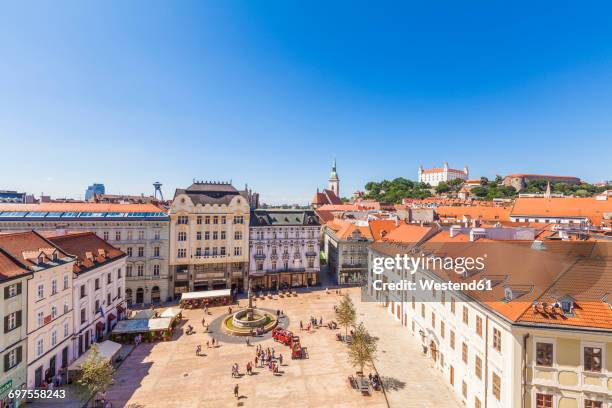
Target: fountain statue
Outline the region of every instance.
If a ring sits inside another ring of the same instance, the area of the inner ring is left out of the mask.
[[[234,312],[224,319],[223,327],[226,332],[233,335],[242,335],[246,336],[251,335],[256,331],[259,332],[266,332],[277,326],[277,319],[274,315],[263,310],[258,310],[253,304],[252,288],[249,280],[249,283],[247,293],[248,303],[246,308]]]

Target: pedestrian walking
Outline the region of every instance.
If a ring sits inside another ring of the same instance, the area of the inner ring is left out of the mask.
[[[206,343],[207,348],[210,348],[210,343],[208,340]]]
[[[283,363],[283,358],[282,354],[279,354],[279,359],[278,357],[279,363],[281,366]]]
[[[197,345],[196,350],[196,356],[200,356],[201,350],[201,345]]]
[[[237,383],[234,388],[234,395],[237,399],[239,396],[239,386]]]
[[[303,329],[303,323],[300,319],[300,331],[304,330]]]

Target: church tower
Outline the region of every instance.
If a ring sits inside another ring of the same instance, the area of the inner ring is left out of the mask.
[[[334,159],[329,179],[328,189],[332,191],[336,194],[336,196],[340,198],[339,185],[340,180],[337,174],[336,167],[336,160]]]

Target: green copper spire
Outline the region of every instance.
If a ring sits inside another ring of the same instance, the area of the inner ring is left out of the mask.
[[[332,180],[338,180],[338,177],[336,169],[336,160],[335,157],[332,164],[332,168],[329,179]]]

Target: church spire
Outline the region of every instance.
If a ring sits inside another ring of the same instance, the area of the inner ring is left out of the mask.
[[[336,194],[336,196],[340,197],[339,190],[339,178],[337,172],[336,163],[336,159],[334,158],[332,165],[331,174],[330,172],[328,188]]]

